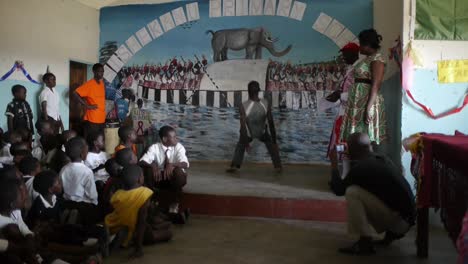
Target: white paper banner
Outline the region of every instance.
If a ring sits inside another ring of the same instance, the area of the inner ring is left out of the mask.
[[[172,15],[174,19],[176,27],[187,22],[186,15],[185,17],[184,9],[181,7],[178,8],[173,10],[172,11]]]
[[[223,16],[235,16],[235,0],[224,0],[223,3]]]
[[[265,0],[264,11],[264,15],[268,15],[273,16],[276,14],[276,0]]]
[[[107,63],[111,68],[117,72],[123,67],[124,64],[115,54],[111,56],[107,62]]]
[[[144,27],[137,31],[136,35],[142,46],[146,46],[152,39],[150,35],[146,29],[145,27]]]
[[[278,16],[289,17],[292,1],[293,0],[280,0],[278,4],[277,14],[276,15]]]
[[[324,33],[332,21],[334,19],[324,13],[321,13],[315,22],[312,27],[317,31],[321,33]]]
[[[153,39],[155,39],[161,36],[164,32],[158,20],[159,19],[155,19],[147,25],[147,26],[149,30],[151,35],[152,35]]]
[[[221,0],[210,0],[209,3],[209,17],[221,17]]]
[[[175,27],[175,24],[173,20],[172,16],[170,12],[168,12],[161,16],[160,15],[160,20],[163,28],[166,33]]]
[[[117,55],[121,60],[124,64],[130,60],[130,59],[133,55],[127,48],[125,45],[121,45],[116,52]]]
[[[248,14],[248,0],[236,0],[236,16],[247,16]]]
[[[199,13],[198,3],[196,2],[189,4],[186,5],[187,13],[187,17],[188,21],[192,21],[201,19],[200,18]]]
[[[133,54],[137,53],[141,48],[141,46],[140,44],[135,37],[135,36],[132,35],[129,39],[126,40],[126,44]]]
[[[302,2],[295,1],[291,11],[290,18],[295,19],[299,21],[302,21],[306,8],[307,4],[306,4]]]
[[[104,79],[105,79],[109,82],[111,83],[114,79],[116,75],[116,71],[115,73],[111,68],[106,65],[104,65]]]
[[[340,34],[341,34],[345,27],[338,21],[334,19],[330,24],[327,29],[324,33],[327,36],[331,39],[336,42],[337,39]]]
[[[263,0],[250,0],[249,13],[250,16],[258,16],[263,14]]]

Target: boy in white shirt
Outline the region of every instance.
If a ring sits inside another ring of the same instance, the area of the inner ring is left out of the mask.
[[[161,142],[152,145],[140,159],[140,165],[151,169],[151,174],[145,176],[146,185],[152,188],[157,188],[161,190],[160,201],[160,205],[162,209],[168,212],[173,223],[180,224],[184,224],[188,215],[187,209],[183,214],[179,213],[179,204],[181,200],[182,192],[182,188],[186,185],[187,177],[186,169],[188,169],[189,164],[185,148],[178,141],[175,129],[169,126],[163,126],[159,131]]]
[[[50,73],[45,73],[43,77],[44,86],[39,96],[39,101],[41,109],[41,118],[44,120],[48,120],[52,121],[54,130],[56,134],[57,134],[64,130],[63,124],[59,113],[59,109],[60,97],[58,93],[55,88],[56,84],[56,78],[54,74]]]
[[[71,162],[64,166],[60,172],[59,175],[62,180],[64,194],[63,197],[66,201],[64,203],[64,207],[71,210],[76,209],[78,211],[83,224],[88,225],[92,225],[97,222],[98,212],[97,208],[98,200],[98,196],[94,179],[93,171],[84,164],[83,160],[85,160],[88,153],[88,147],[84,139],[80,137],[76,137],[69,140],[65,145],[66,153],[70,157]]]
[[[108,154],[103,151],[104,147],[104,137],[102,133],[92,133],[88,135],[87,141],[89,149],[85,162],[85,165],[89,167],[94,173],[94,178],[95,182],[100,182],[105,183],[109,177],[109,175],[105,169],[105,165],[106,161],[110,158]]]

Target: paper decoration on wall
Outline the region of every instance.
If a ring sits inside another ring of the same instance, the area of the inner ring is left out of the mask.
[[[341,48],[350,42],[357,42],[356,39],[356,37],[349,29],[345,28],[335,41],[336,45]]]
[[[295,1],[293,7],[291,11],[290,18],[302,21],[305,11],[307,5],[305,3],[297,1]]]
[[[198,4],[197,2],[193,2],[195,3],[188,4],[186,5],[187,13],[187,17],[188,21],[192,21],[199,20],[200,18]]]
[[[141,46],[140,44],[135,37],[135,36],[132,35],[130,38],[125,41],[126,44],[133,54],[137,53],[141,48]]]
[[[22,61],[15,61],[15,63],[9,71],[2,76],[0,77],[0,81],[3,81],[7,79],[16,71],[21,71],[26,78],[31,82],[35,84],[40,84],[40,83],[34,80],[26,70]]]
[[[104,65],[104,79],[107,80],[110,84],[113,81],[116,76],[117,73],[111,69],[111,68],[107,66],[109,65]]]
[[[267,15],[274,16],[276,12],[276,0],[265,0],[264,11],[264,15]]]
[[[250,0],[249,13],[250,16],[259,16],[263,14],[263,0]]]
[[[175,24],[172,17],[171,12],[168,12],[161,16],[160,15],[160,20],[163,28],[165,32],[167,32],[174,28],[175,28]]]
[[[117,50],[116,53],[117,55],[121,60],[124,64],[127,63],[132,56],[132,54],[127,48],[125,45],[121,45]]]
[[[280,0],[278,4],[277,15],[278,16],[289,17],[292,1],[293,0]]]
[[[312,28],[319,32],[323,34],[326,30],[330,24],[332,22],[333,18],[324,13],[320,13],[319,17],[317,19],[313,25]]]
[[[415,56],[410,54],[414,52],[412,47],[412,43],[410,42],[406,51],[404,55],[403,60],[401,63],[402,66],[400,70],[400,74],[402,78],[402,86],[407,96],[418,106],[432,119],[438,119],[458,113],[463,110],[466,105],[468,105],[468,93],[465,93],[464,98],[460,106],[452,108],[451,110],[435,115],[429,107],[415,99],[411,91],[413,83],[414,69],[415,63],[414,65],[413,58]],[[393,58],[402,58],[401,54],[397,55],[394,55]],[[403,50],[400,48],[394,48],[393,51]],[[401,45],[401,41],[400,41],[395,45]]]
[[[221,0],[210,0],[209,3],[209,17],[221,17]]]
[[[438,62],[438,79],[440,83],[449,83],[468,82],[468,60],[446,60]]]
[[[435,40],[468,40],[468,0],[416,0],[416,21],[414,34],[416,39]]]
[[[248,0],[236,0],[236,16],[247,16],[248,14]]]
[[[235,16],[235,0],[224,0],[223,3],[223,16]]]
[[[118,72],[123,66],[124,64],[115,54],[111,56],[107,62],[107,66],[108,65],[114,70]]]
[[[184,9],[181,7],[178,8],[173,10],[172,11],[172,15],[174,19],[175,25],[178,26],[187,22],[186,15],[185,17]]]
[[[137,31],[136,35],[142,46],[144,46],[148,44],[152,39],[150,35],[146,29],[145,27],[144,27]]]
[[[153,39],[155,39],[161,36],[164,32],[158,20],[156,19],[151,22],[147,24],[147,26]]]

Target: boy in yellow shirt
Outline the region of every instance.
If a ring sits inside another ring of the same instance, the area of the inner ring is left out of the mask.
[[[120,174],[124,189],[116,191],[110,201],[114,211],[105,217],[105,224],[109,229],[111,234],[115,234],[124,229],[128,230],[127,238],[124,241],[123,246],[128,246],[132,240],[135,250],[131,253],[131,257],[139,257],[143,256],[142,247],[143,243],[150,244],[167,241],[172,238],[172,234],[167,225],[162,229],[154,229],[148,222],[148,212],[151,205],[150,201],[153,194],[151,189],[141,186],[144,182],[142,169],[137,165],[129,165],[124,167]]]

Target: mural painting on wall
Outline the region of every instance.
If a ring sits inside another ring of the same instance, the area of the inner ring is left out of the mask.
[[[105,64],[105,78],[108,82],[107,98],[119,97],[123,89],[130,89],[137,97],[145,100],[145,106],[151,114],[152,124],[157,128],[168,123],[177,128],[180,140],[186,145],[190,156],[193,160],[230,160],[238,137],[239,123],[238,105],[248,99],[247,84],[252,80],[259,81],[261,88],[261,96],[266,97],[273,107],[281,157],[286,162],[324,162],[331,129],[336,111],[333,107],[324,111],[318,106],[327,95],[338,88],[346,70],[338,57],[340,48],[351,41],[357,41],[355,34],[362,29],[372,27],[372,0],[357,0],[352,2],[344,0],[306,0],[302,1],[282,0],[213,0],[196,2],[184,1],[151,5],[134,5],[103,8],[100,15],[101,37],[100,60]],[[254,145],[248,156],[250,161],[269,161],[269,156],[264,147]]]

